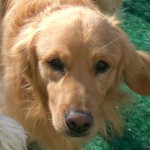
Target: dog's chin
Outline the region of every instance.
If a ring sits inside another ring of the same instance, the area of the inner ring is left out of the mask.
[[[57,122],[53,122],[53,126],[56,133],[63,136],[67,138],[71,138],[87,140],[92,138],[97,134],[98,130],[98,128],[95,128],[94,123],[85,133],[83,130],[83,132],[79,129],[75,131],[70,130],[66,125],[67,124],[63,123],[61,125],[60,121],[58,125],[58,121],[56,125],[55,123]]]
[[[76,138],[86,138],[91,134],[87,133],[80,133],[68,131],[67,133],[66,131],[66,135],[69,137]]]
[[[66,137],[67,138],[74,138],[78,139],[76,138],[81,139],[85,139],[83,140],[89,139],[94,136],[91,135],[96,135],[96,133],[94,134],[91,133],[91,130],[90,130],[86,132],[74,132],[69,130],[65,128],[65,129],[60,130],[62,129],[57,130],[59,129],[55,129],[56,132],[61,135]]]
[[[58,129],[55,128],[56,133],[57,133],[68,138],[70,137],[73,138],[86,138],[90,136],[90,133],[88,132],[84,133],[76,132],[69,131],[68,129],[62,129],[64,130]]]

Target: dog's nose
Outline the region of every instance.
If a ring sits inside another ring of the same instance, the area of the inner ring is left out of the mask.
[[[72,136],[81,136],[87,132],[85,131],[89,131],[87,130],[92,126],[93,122],[93,118],[91,114],[86,112],[80,111],[76,111],[72,110],[70,111],[66,114],[65,119],[66,124],[69,129]]]

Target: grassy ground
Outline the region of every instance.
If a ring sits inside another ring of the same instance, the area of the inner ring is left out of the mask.
[[[125,108],[123,112],[123,116],[125,121],[124,130],[124,135],[120,138],[115,138],[108,140],[110,141],[105,141],[100,137],[97,136],[91,143],[86,146],[86,150],[150,150],[150,98],[137,95],[134,92],[135,97],[136,101],[135,101],[129,106]],[[121,18],[122,22],[121,26],[124,31],[128,34],[131,41],[135,45],[137,49],[144,50],[148,52],[150,52],[150,0],[124,0],[123,7],[121,13]],[[32,150],[37,150],[36,145],[34,145],[29,149]]]

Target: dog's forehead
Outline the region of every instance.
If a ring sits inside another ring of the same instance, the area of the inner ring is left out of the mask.
[[[59,47],[67,47],[67,49],[76,50],[81,48],[86,50],[93,49],[105,48],[106,45],[108,45],[118,37],[117,33],[114,30],[114,28],[109,19],[99,12],[90,9],[77,7],[73,9],[71,8],[64,10],[59,11],[46,18],[41,24],[41,29],[42,29],[37,43],[38,47],[42,47],[42,52],[45,48],[45,51],[49,50],[54,47],[60,45],[62,45]]]

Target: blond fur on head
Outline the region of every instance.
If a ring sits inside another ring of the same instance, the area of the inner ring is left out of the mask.
[[[23,0],[17,1],[13,0],[9,0],[5,9],[5,15],[3,21],[2,56],[4,65],[3,70],[4,73],[2,78],[5,89],[3,93],[7,101],[5,113],[19,121],[31,135],[32,139],[38,141],[42,148],[48,150],[58,150],[61,146],[61,150],[78,150],[88,141],[92,138],[99,132],[107,138],[107,134],[109,129],[118,134],[122,134],[122,122],[119,116],[117,107],[125,100],[128,95],[121,90],[120,85],[123,80],[127,83],[132,90],[142,95],[150,95],[149,85],[150,87],[150,60],[149,55],[136,52],[125,35],[118,26],[118,21],[113,17],[109,17],[100,12],[93,1],[87,0],[62,0],[58,1],[48,0]],[[69,130],[65,122],[65,117],[68,112],[75,109],[81,111],[90,113],[94,121],[86,136],[73,138],[68,134]],[[55,59],[60,60],[64,66],[63,71],[51,66],[51,61]],[[105,71],[99,71],[103,65],[107,67]],[[146,83],[141,88],[142,82]]]

